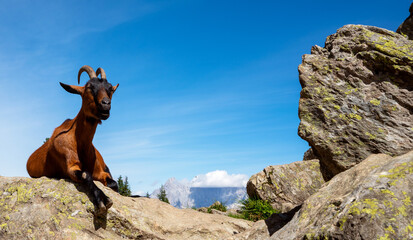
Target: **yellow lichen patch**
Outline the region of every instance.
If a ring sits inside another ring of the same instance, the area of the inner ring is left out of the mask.
[[[336,100],[333,96],[330,96],[323,98],[323,102],[331,102]]]
[[[313,114],[308,112],[304,114],[301,116],[301,119],[309,123],[310,123],[312,122]]]
[[[84,229],[86,227],[84,225],[77,223],[71,223],[73,224],[69,225],[69,228],[80,230]]]
[[[334,105],[334,108],[338,110],[340,110],[340,106],[336,105]]]
[[[314,90],[316,91],[317,95],[325,96],[329,95],[329,93],[327,89],[325,87],[321,86],[322,87],[315,87]]]
[[[391,240],[391,238],[389,238],[389,234],[387,233],[383,236],[378,238],[378,240]]]
[[[353,105],[352,108],[356,113],[359,109],[360,108],[356,105]]]
[[[359,91],[358,90],[357,88],[354,88],[349,85],[347,87],[347,91],[343,92],[347,95],[354,93]]]
[[[61,219],[56,218],[55,216],[51,216],[51,220],[58,226],[60,223]]]
[[[123,205],[122,204],[122,208],[126,214],[127,214],[131,213],[129,212],[129,208],[127,206]]]
[[[7,227],[7,223],[2,223],[4,224],[0,224],[0,230],[6,228]]]
[[[340,230],[343,230],[344,229],[344,225],[347,220],[347,218],[345,217],[341,219],[340,219],[339,223],[340,222],[339,224],[340,226]]]
[[[398,58],[406,58],[410,60],[413,60],[412,51],[413,53],[411,46],[408,45],[410,44],[403,44],[399,46],[392,38],[380,36],[381,35],[375,34],[378,36],[375,41],[372,42],[372,45],[382,52],[389,56],[394,56]]]
[[[388,189],[383,189],[382,188],[381,193],[388,194],[394,197],[395,197],[395,196],[394,192],[393,192]]]
[[[7,191],[8,192],[12,194],[16,192],[17,192],[17,202],[26,202],[34,196],[34,194],[31,187],[29,190],[27,186],[25,183],[22,183],[22,184],[8,188]]]
[[[364,132],[366,133],[364,134],[368,136],[370,140],[372,140],[376,139],[376,135],[372,134],[368,132]]]
[[[385,231],[391,232],[391,233],[395,234],[395,232],[392,226],[390,224],[386,229],[385,227]]]
[[[413,232],[413,226],[409,224],[410,225],[407,225],[405,229],[405,233],[408,234],[411,232]]]
[[[348,121],[349,120],[345,114],[340,113],[339,116],[339,118],[344,119],[342,120]]]
[[[344,151],[342,149],[338,148],[334,151],[333,150],[333,154],[336,155],[340,155],[344,153]]]
[[[392,201],[386,200],[383,202],[386,207],[389,208],[393,208],[393,203],[391,202]]]
[[[398,166],[394,168],[389,170],[389,174],[378,176],[381,178],[387,178],[391,180],[389,183],[391,184],[389,185],[395,185],[400,179],[404,179],[405,178],[407,174],[409,174],[413,173],[413,162],[409,162],[407,163],[403,163]]]
[[[350,113],[348,114],[350,118],[360,120],[362,120],[362,117],[360,115],[352,113]]]
[[[411,200],[409,196],[406,196],[406,198],[402,200],[404,205],[406,206],[410,206],[411,204]]]
[[[350,208],[349,213],[353,215],[360,215],[363,213],[367,214],[373,218],[373,219],[378,216],[384,215],[384,210],[379,207],[379,201],[376,199],[364,199],[362,202],[358,201],[354,202]]]
[[[276,190],[279,190],[280,188],[277,183],[278,182],[274,182],[274,183]]]
[[[305,208],[301,215],[300,214],[299,222],[304,221],[302,220],[307,220],[308,215],[309,213],[309,209],[313,208],[312,207],[311,203],[308,203],[305,207]]]
[[[370,103],[376,106],[379,106],[381,102],[379,102],[381,101],[377,99],[373,99],[369,101],[371,102]]]
[[[406,211],[407,211],[406,207],[407,206],[403,205],[398,208],[397,209],[398,212],[397,215],[400,215],[404,217],[408,217],[406,216],[408,215]]]

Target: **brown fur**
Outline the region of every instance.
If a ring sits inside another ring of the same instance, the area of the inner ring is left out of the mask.
[[[84,87],[61,84],[64,89],[69,92],[81,95],[82,99],[82,106],[79,112],[75,118],[66,120],[60,126],[56,128],[48,141],[47,141],[30,156],[27,163],[27,171],[31,177],[36,178],[44,176],[59,179],[63,178],[70,179],[76,182],[84,182],[87,177],[79,177],[79,171],[89,173],[93,179],[102,182],[105,186],[109,185],[107,181],[114,182],[110,173],[101,155],[92,143],[93,138],[98,124],[104,119],[109,118],[110,100],[118,85],[114,87],[109,84],[106,79],[93,78]],[[104,99],[109,99],[109,104],[106,104],[107,111],[103,113],[108,115],[102,118],[102,106]],[[96,86],[100,86],[100,89],[91,90]],[[79,78],[81,73],[83,71],[79,71]]]

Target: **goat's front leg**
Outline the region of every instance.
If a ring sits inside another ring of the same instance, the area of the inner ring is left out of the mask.
[[[96,213],[97,215],[101,215],[105,213],[113,204],[112,200],[105,195],[101,189],[99,189],[93,181],[92,177],[90,173],[85,171],[82,171],[80,165],[81,167],[80,162],[76,161],[72,161],[70,165],[69,164],[68,174],[71,179],[76,182],[81,182],[85,184],[88,190],[92,195],[94,199],[94,203],[97,208],[97,212]]]
[[[88,189],[92,194],[94,198],[96,206],[97,206],[97,215],[101,215],[105,213],[113,204],[113,201],[105,195],[101,189],[97,187],[95,183],[93,181],[91,174],[85,171],[81,171],[79,170],[74,172],[77,178],[82,180],[86,185]]]

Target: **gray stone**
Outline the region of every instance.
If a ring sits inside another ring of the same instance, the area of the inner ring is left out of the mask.
[[[347,239],[351,240],[364,239],[413,239],[413,208],[412,204],[413,194],[413,151],[404,155],[393,158],[384,154],[378,154],[372,155],[354,167],[337,175],[316,193],[307,199],[300,210],[288,224],[272,235],[271,239],[281,239],[285,240],[296,239]]]
[[[308,142],[312,149],[314,156],[319,159],[324,177],[328,179],[339,173],[352,167],[373,153],[383,153],[391,155],[399,155],[413,149],[413,42],[399,34],[383,29],[375,27],[358,25],[346,25],[327,38],[324,48],[317,46],[313,46],[311,54],[303,56],[303,60],[299,68],[299,77],[302,88],[299,104],[299,116],[301,121],[298,129],[299,136]]]
[[[273,208],[279,210],[283,213],[287,212],[300,205],[310,196],[318,190],[324,182],[320,169],[319,160],[310,160],[306,161],[296,162],[289,164],[277,166],[268,166],[262,171],[252,176],[247,183],[247,192],[250,197],[266,200],[271,204]]]

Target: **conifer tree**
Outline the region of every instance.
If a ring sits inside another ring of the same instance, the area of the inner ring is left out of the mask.
[[[124,182],[122,176],[120,175],[117,181],[118,185],[118,190],[119,194],[123,195],[124,196],[131,196],[131,192],[130,187],[128,181],[128,177],[126,176]]]
[[[160,192],[157,196],[159,200],[160,200],[169,204],[169,201],[167,197],[166,192],[163,185],[161,185]]]

